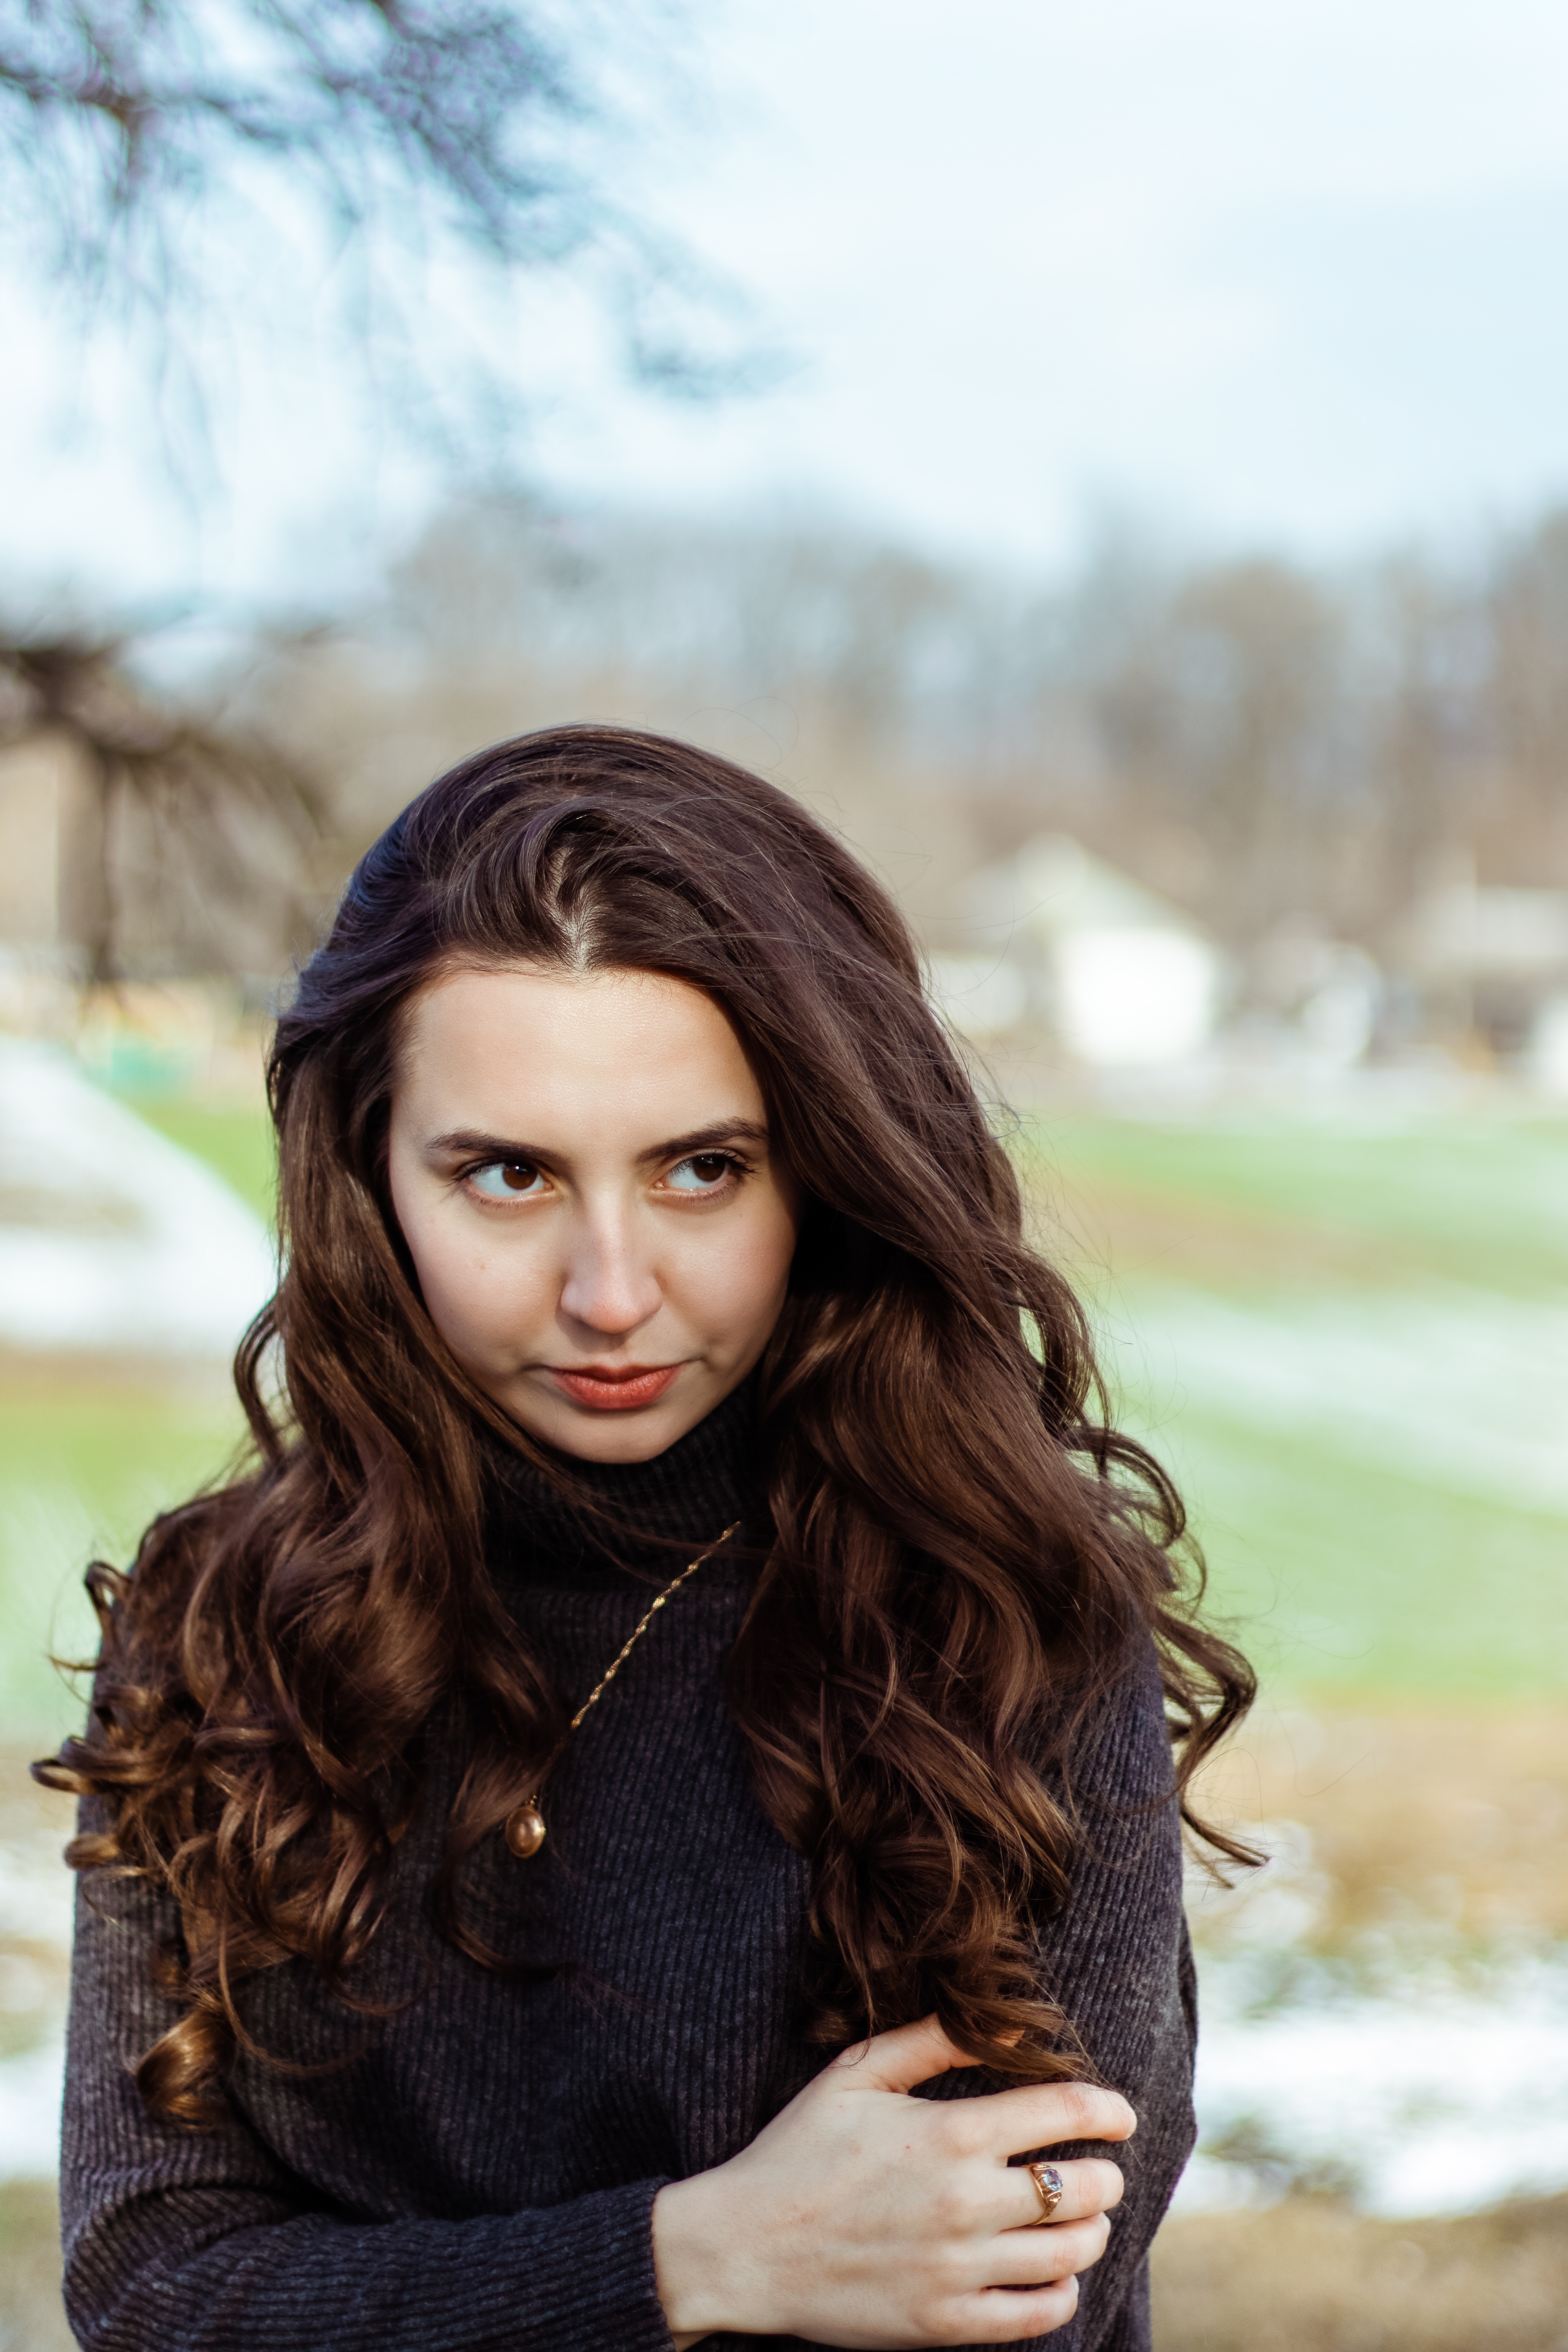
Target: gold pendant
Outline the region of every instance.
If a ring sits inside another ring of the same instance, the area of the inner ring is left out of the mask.
[[[655,1598],[618,1653],[567,1726],[554,1750],[542,1768],[542,1777],[615,1678],[656,1615],[678,1591],[737,1530],[742,1522],[736,1520],[720,1538],[717,1544],[693,1560]],[[504,1820],[503,1833],[509,1849],[515,1858],[526,1860],[538,1853],[546,1841],[546,1826],[536,1794],[518,1804]]]
[[[538,1853],[545,1842],[546,1825],[536,1801],[531,1799],[519,1805],[507,1816],[504,1825],[504,1836],[510,1851],[519,1859],[529,1859]]]

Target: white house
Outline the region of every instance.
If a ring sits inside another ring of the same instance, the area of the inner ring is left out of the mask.
[[[940,954],[931,959],[932,985],[953,1024],[972,1035],[1002,1034],[1031,1016],[1047,1023],[1074,1058],[1098,1067],[1152,1067],[1188,1061],[1209,1043],[1221,1008],[1226,968],[1220,949],[1192,919],[1064,835],[1040,835],[1010,857],[973,877],[964,894],[971,946],[964,954]]]

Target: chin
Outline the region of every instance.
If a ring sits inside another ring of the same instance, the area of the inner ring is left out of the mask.
[[[608,1465],[631,1465],[651,1460],[668,1448],[701,1418],[652,1408],[642,1413],[605,1413],[573,1412],[563,1416],[564,1425],[549,1441],[561,1452],[580,1459]]]

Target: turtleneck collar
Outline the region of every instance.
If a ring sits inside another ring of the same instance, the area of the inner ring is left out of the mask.
[[[714,1543],[733,1521],[743,1521],[744,1552],[754,1564],[758,1546],[765,1540],[766,1506],[756,1439],[756,1382],[754,1374],[662,1454],[637,1465],[601,1465],[557,1454],[553,1457],[576,1489],[610,1519],[584,1511],[519,1455],[494,1454],[497,1473],[488,1545],[491,1569],[499,1581],[602,1590],[667,1581],[696,1553]],[[738,1538],[729,1549],[738,1566],[742,1550]]]

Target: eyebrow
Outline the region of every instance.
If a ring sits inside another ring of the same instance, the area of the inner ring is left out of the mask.
[[[638,1164],[700,1155],[729,1143],[744,1142],[765,1148],[769,1140],[767,1127],[743,1118],[721,1119],[654,1145],[637,1155]],[[428,1150],[479,1159],[552,1165],[563,1156],[543,1147],[475,1130],[457,1129],[434,1137],[426,1147]]]

